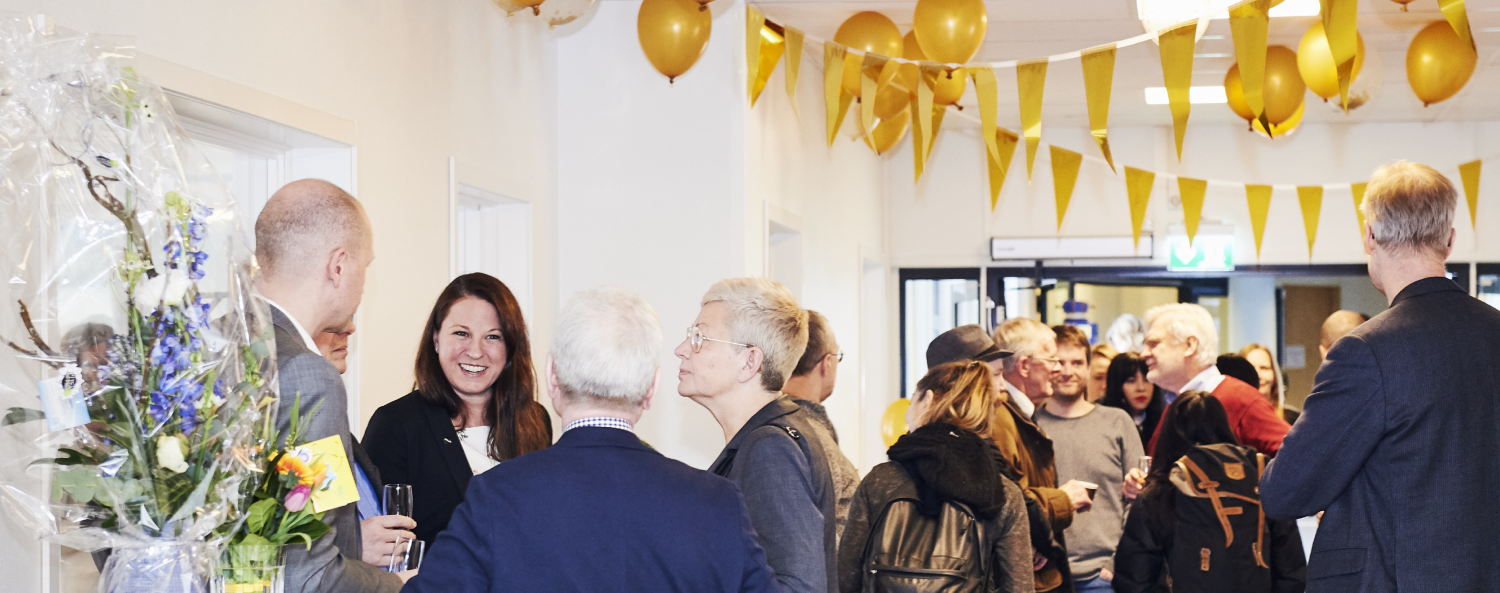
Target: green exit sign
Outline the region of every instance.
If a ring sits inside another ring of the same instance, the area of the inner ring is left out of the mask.
[[[1234,271],[1233,246],[1233,235],[1209,235],[1199,234],[1191,245],[1185,235],[1172,235],[1167,238],[1167,248],[1169,255],[1168,271],[1195,272]]]

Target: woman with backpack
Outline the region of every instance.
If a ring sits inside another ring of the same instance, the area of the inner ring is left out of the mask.
[[[978,591],[1033,592],[1033,557],[1025,500],[1018,485],[1003,474],[1010,469],[988,437],[997,400],[988,365],[980,362],[954,362],[933,367],[918,383],[906,415],[910,431],[887,451],[891,460],[874,468],[858,486],[838,552],[840,591]]]
[[[1228,422],[1224,407],[1213,395],[1200,391],[1185,391],[1165,412],[1156,451],[1145,488],[1127,517],[1125,531],[1115,555],[1114,589],[1118,593],[1158,592],[1189,593],[1297,593],[1305,590],[1305,556],[1295,522],[1271,520],[1261,511],[1257,489],[1266,458],[1252,449],[1240,445]]]

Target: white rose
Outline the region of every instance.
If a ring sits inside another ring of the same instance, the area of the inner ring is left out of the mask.
[[[180,436],[162,435],[158,440],[156,453],[158,465],[176,473],[184,473],[189,467],[185,459],[186,449],[186,444]]]
[[[179,269],[158,271],[155,276],[141,281],[137,284],[135,295],[135,304],[138,311],[144,316],[149,316],[157,310],[160,304],[171,306],[181,305],[188,290],[192,286],[192,282],[186,271]]]

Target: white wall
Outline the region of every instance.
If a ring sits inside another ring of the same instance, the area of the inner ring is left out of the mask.
[[[367,207],[374,225],[377,257],[369,275],[360,328],[362,415],[366,419],[379,406],[411,391],[413,358],[425,316],[448,277],[447,156],[457,155],[460,163],[476,163],[465,182],[488,191],[534,202],[538,241],[534,252],[537,257],[535,342],[545,348],[555,299],[555,251],[552,245],[553,73],[555,66],[552,35],[533,18],[509,17],[490,3],[429,0],[375,0],[360,2],[303,2],[284,0],[244,3],[174,1],[124,3],[101,0],[0,0],[0,11],[50,14],[59,27],[133,37],[142,53],[357,124],[357,196]]]
[[[987,263],[986,241],[991,237],[1033,237],[1058,235],[1048,147],[1051,143],[1084,153],[1085,158],[1061,236],[1129,235],[1131,231],[1123,172],[1115,176],[1102,161],[1086,129],[1045,127],[1034,178],[1028,186],[1025,177],[1024,147],[1018,148],[997,209],[990,214],[982,143],[973,129],[943,131],[924,180],[914,187],[910,182],[890,184],[891,258],[900,267],[972,266]],[[1499,154],[1498,122],[1452,122],[1342,125],[1306,125],[1291,137],[1272,141],[1245,133],[1243,126],[1189,125],[1183,163],[1176,163],[1170,127],[1111,128],[1110,138],[1117,165],[1216,180],[1273,184],[1315,184],[1364,181],[1376,166],[1401,158],[1431,164],[1458,183],[1457,164]],[[1364,263],[1352,201],[1349,191],[1331,188],[1325,192],[1316,248],[1309,258],[1296,193],[1288,188],[1273,195],[1260,264]],[[1202,219],[1234,225],[1236,265],[1252,265],[1257,260],[1243,187],[1209,186]],[[1470,231],[1468,208],[1461,200],[1455,221],[1459,231],[1453,261],[1500,260],[1500,239]],[[1168,225],[1182,225],[1175,179],[1157,177],[1146,221],[1161,240]],[[1500,223],[1500,185],[1482,184],[1478,228],[1490,228]],[[911,179],[910,153],[893,160],[893,177]],[[1158,263],[1165,265],[1165,250],[1158,244]]]

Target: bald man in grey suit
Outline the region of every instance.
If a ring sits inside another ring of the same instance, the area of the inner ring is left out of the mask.
[[[369,553],[362,537],[390,544],[397,537],[413,538],[409,532],[386,529],[395,525],[416,526],[409,518],[379,518],[377,493],[380,486],[378,474],[349,427],[347,395],[336,367],[321,356],[312,336],[348,327],[362,297],[366,269],[374,257],[369,221],[358,202],[334,185],[314,179],[290,183],[274,194],[256,221],[256,256],[262,272],[255,289],[269,305],[275,332],[280,398],[278,422],[281,433],[286,435],[292,406],[299,398],[305,438],[308,442],[339,435],[360,489],[360,501],[329,510],[323,519],[332,529],[307,548],[292,545],[286,558],[286,593],[397,593],[410,574],[391,574],[375,566],[383,555]]]

